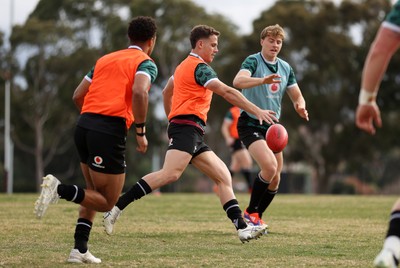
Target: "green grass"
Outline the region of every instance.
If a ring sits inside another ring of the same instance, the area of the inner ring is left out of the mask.
[[[97,215],[91,235],[90,246],[91,252],[102,260],[101,267],[294,267],[370,267],[375,256],[380,250],[386,231],[389,212],[397,196],[342,196],[320,195],[277,195],[269,210],[267,222],[270,226],[270,233],[258,240],[243,244],[239,241],[234,228],[226,216],[215,194],[165,194],[159,196],[150,195],[126,208],[116,225],[116,233],[112,236],[105,235],[101,223],[102,212]],[[0,218],[2,226],[0,230],[0,267],[72,267],[66,263],[66,259],[73,245],[73,234],[77,217],[77,205],[63,200],[49,208],[44,218],[39,220],[34,217],[33,204],[37,196],[18,194],[9,196],[2,194],[0,198]],[[237,194],[239,202],[243,209],[250,198],[248,194]]]

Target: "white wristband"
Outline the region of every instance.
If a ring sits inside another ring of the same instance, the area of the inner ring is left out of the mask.
[[[359,99],[359,105],[372,105],[376,104],[376,99],[377,93],[374,92],[372,93],[364,89],[362,89],[360,90]]]

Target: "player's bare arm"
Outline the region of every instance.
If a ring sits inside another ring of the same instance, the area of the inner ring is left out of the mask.
[[[235,77],[233,81],[233,85],[237,88],[244,89],[250,88],[264,84],[280,83],[281,82],[280,77],[280,75],[276,74],[271,74],[267,76],[261,78],[257,77],[251,77],[250,71],[246,70],[240,70]]]
[[[173,77],[170,77],[162,92],[163,94],[163,98],[164,110],[167,117],[168,117],[169,114],[171,109],[173,92],[174,86],[173,81]]]
[[[79,111],[81,111],[83,105],[84,99],[88,91],[89,87],[91,83],[87,80],[84,78],[77,87],[74,92],[73,95],[72,99]]]
[[[388,66],[390,60],[393,55],[398,49],[400,45],[399,38],[399,33],[395,32],[390,29],[385,27],[381,27],[378,32],[377,37],[373,43],[372,42],[371,48],[367,56],[364,69],[363,70],[361,85],[361,88],[368,92],[377,94],[379,86],[382,80],[384,74]],[[383,50],[386,53],[382,53]]]
[[[135,128],[136,134],[137,146],[136,150],[139,152],[144,153],[147,151],[148,143],[146,136],[144,135],[146,130],[144,125],[142,126],[141,124],[145,123],[147,114],[148,106],[148,91],[150,87],[151,83],[149,77],[143,74],[137,74],[135,78],[135,82],[132,88],[132,108],[135,119]]]
[[[306,108],[306,103],[304,98],[298,85],[296,85],[289,88],[288,88],[287,92],[293,104],[294,108],[299,115],[301,117],[308,121],[309,121],[308,112]]]
[[[388,65],[391,58],[400,46],[400,42],[398,42],[399,34],[385,27],[380,27],[374,42],[372,44],[364,65],[362,76],[361,87],[359,98],[359,104],[357,108],[355,122],[357,127],[373,136],[376,132],[376,127],[381,127],[382,125],[380,110],[375,101],[383,75],[386,71]],[[382,53],[383,50],[386,53]]]

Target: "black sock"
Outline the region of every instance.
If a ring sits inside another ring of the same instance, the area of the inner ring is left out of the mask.
[[[239,229],[243,229],[247,227],[247,225],[244,220],[242,216],[242,212],[238,204],[238,202],[236,199],[232,199],[223,205],[223,208],[227,214],[228,217],[232,222],[237,230]]]
[[[79,218],[76,225],[74,237],[75,241],[75,245],[74,248],[79,250],[80,253],[85,253],[88,249],[87,243],[88,243],[90,233],[92,226],[92,222],[88,220],[83,218]]]
[[[85,192],[82,188],[75,185],[69,185],[62,184],[58,185],[57,191],[60,197],[60,198],[79,204],[83,201],[85,196]]]
[[[247,212],[251,214],[252,213],[258,212],[258,206],[262,197],[264,193],[267,189],[269,185],[269,182],[265,181],[261,176],[259,173],[258,175],[254,181],[251,195],[249,205],[247,209]]]
[[[262,215],[269,206],[278,191],[279,190],[272,191],[268,189],[267,190],[262,197],[258,206],[258,211],[260,219],[262,216]]]
[[[249,191],[251,191],[252,187],[251,176],[251,171],[248,169],[242,169],[241,172],[243,175],[245,179],[248,186]]]
[[[397,211],[393,211],[391,214],[388,231],[386,237],[393,236],[395,236],[400,237],[400,212],[399,210]]]
[[[398,209],[397,211],[393,211],[390,218],[388,231],[386,237],[393,236],[400,238],[400,212]],[[397,267],[399,263],[399,260],[394,256],[393,256],[396,266]]]
[[[117,207],[121,210],[122,210],[127,206],[134,201],[139,199],[144,196],[152,192],[152,190],[150,186],[142,179],[140,179],[135,185],[120,197],[116,204]]]

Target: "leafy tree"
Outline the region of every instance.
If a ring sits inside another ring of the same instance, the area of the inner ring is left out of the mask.
[[[41,21],[31,17],[23,28],[19,26],[14,27],[11,42],[16,54],[28,51],[32,53],[22,68],[22,72],[18,75],[24,78],[27,87],[16,88],[14,92],[13,115],[13,140],[18,148],[32,155],[35,162],[35,174],[37,187],[39,186],[45,168],[56,154],[64,153],[70,143],[63,134],[67,132],[73,123],[73,118],[71,112],[72,105],[62,100],[67,94],[63,93],[63,86],[68,85],[69,77],[65,67],[69,64],[60,65],[57,59],[71,55],[64,44],[68,43],[71,33],[68,28],[62,26],[54,27],[54,23],[50,21]],[[67,89],[70,93],[72,89]]]

